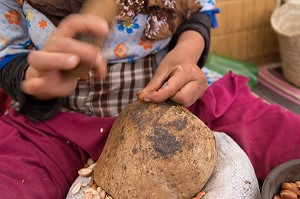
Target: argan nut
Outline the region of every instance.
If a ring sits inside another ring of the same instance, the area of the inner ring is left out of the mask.
[[[93,171],[91,168],[83,168],[79,170],[78,173],[80,176],[87,177],[91,175]]]
[[[292,188],[293,188],[291,183],[285,182],[286,183],[282,183],[281,188],[283,190],[292,190]]]
[[[106,193],[103,189],[100,193],[100,197],[101,199],[105,199],[106,197]]]
[[[72,190],[71,193],[74,195],[79,192],[79,191],[81,188],[81,183],[77,183]]]
[[[291,191],[292,190],[298,197],[300,194],[300,189],[298,187],[296,183],[290,183],[292,187]]]
[[[207,193],[200,191],[202,192],[199,192],[196,196],[196,198],[200,199]]]
[[[101,187],[97,187],[96,191],[100,193],[101,193],[102,189]]]
[[[298,187],[300,190],[300,181],[296,181],[295,183]]]
[[[82,199],[92,199],[93,198],[93,194],[89,192],[88,192],[86,193],[85,193]]]
[[[97,183],[96,185],[95,183],[90,186],[90,187],[95,190],[97,190]]]
[[[288,190],[282,190],[280,193],[281,198],[284,199],[297,199],[297,195],[292,191]]]
[[[96,163],[94,163],[88,166],[90,167],[87,168],[93,169],[94,169],[94,168],[96,165]]]
[[[91,195],[99,195],[99,191],[98,193],[95,189],[91,188],[88,188],[84,190],[84,193],[88,193],[88,192],[93,194]]]

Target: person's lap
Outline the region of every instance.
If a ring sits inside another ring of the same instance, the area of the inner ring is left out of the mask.
[[[5,197],[16,198],[21,192],[25,197],[32,198],[43,195],[47,198],[60,198],[65,196],[69,188],[76,178],[78,169],[82,167],[86,160],[90,157],[97,160],[105,143],[106,137],[115,118],[104,118],[90,117],[73,113],[61,113],[51,120],[40,123],[33,123],[24,117],[11,110],[7,115],[1,117],[0,124],[0,174],[3,181],[0,185],[0,189]],[[189,109],[208,125],[212,130],[224,132],[232,138],[246,153],[250,159],[258,178],[262,181],[272,168],[283,162],[300,156],[299,142],[300,136],[295,136],[300,125],[299,117],[276,106],[271,106],[252,96],[245,79],[235,75],[229,74],[209,87],[203,97]],[[277,148],[284,142],[284,148]]]
[[[3,117],[1,123],[0,152],[3,160],[1,167],[1,174],[6,183],[1,183],[0,188],[9,198],[18,198],[21,194],[28,198],[64,198],[69,188],[77,176],[77,172],[83,165],[89,156],[71,141],[67,142],[68,132],[63,136],[56,132],[51,130],[55,124],[62,122],[64,118],[68,124],[69,114],[56,118],[56,122],[50,122],[37,125],[29,121],[12,110],[8,116]],[[236,192],[246,187],[250,189],[249,197],[253,196],[257,194],[258,188],[253,169],[247,157],[233,140],[224,134],[214,133],[218,142],[218,162],[216,170],[212,176],[212,183],[208,183],[204,190],[208,195],[212,197],[220,191],[219,183],[223,183],[222,186],[227,189],[234,185]],[[231,183],[237,179],[241,180],[237,188],[235,183]],[[81,134],[84,132],[74,130],[74,134]],[[108,125],[113,123],[113,120],[109,120]],[[224,177],[228,183],[224,183]],[[230,154],[228,153],[224,150],[229,150]],[[238,153],[231,153],[236,150]],[[88,143],[90,141],[84,140]]]

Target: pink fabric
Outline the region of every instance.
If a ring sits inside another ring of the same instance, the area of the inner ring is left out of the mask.
[[[65,198],[69,188],[78,175],[77,172],[86,162],[90,154],[93,159],[97,159],[105,143],[110,128],[115,118],[103,118],[89,117],[81,114],[73,113],[61,113],[56,117],[49,121],[41,123],[33,123],[21,115],[11,109],[8,115],[3,116],[0,121],[0,188],[1,198],[21,199],[30,199],[39,198],[56,199]]]
[[[276,166],[291,159],[300,158],[300,136],[299,132],[300,126],[300,116],[286,110],[277,105],[270,105],[266,103],[261,99],[253,96],[247,84],[247,78],[235,75],[231,72],[210,87],[202,98],[189,109],[205,122],[212,130],[217,131],[224,132],[236,141],[244,150],[250,159],[254,167],[258,180],[263,181],[269,172]]]
[[[33,123],[15,111],[10,110],[9,114],[1,117],[0,122],[0,191],[3,198],[36,198],[44,198],[57,199],[65,197],[70,186],[77,176],[77,170],[83,166],[89,156],[95,159],[100,155],[109,131],[115,118],[104,118],[90,117],[76,113],[61,113],[51,120],[40,123]],[[190,107],[191,111],[202,119],[212,130],[225,132],[229,135],[245,150],[253,164],[258,178],[263,180],[271,169],[285,161],[300,157],[300,137],[297,132],[300,127],[300,117],[275,105],[269,105],[251,95],[246,78],[229,73],[222,78],[222,79],[210,86],[202,98]]]
[[[11,100],[9,96],[0,88],[0,116],[2,115],[8,110],[9,104]]]

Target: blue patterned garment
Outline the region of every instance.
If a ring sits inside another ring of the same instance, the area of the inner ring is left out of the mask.
[[[204,66],[202,69],[202,70],[204,73],[206,77],[207,82],[209,86],[220,79],[221,79],[222,75]]]
[[[56,28],[48,18],[30,6],[26,1],[20,0],[1,0],[0,5],[0,69],[18,54],[27,53],[32,50],[38,50],[43,48],[48,37]],[[114,24],[112,31],[106,42],[103,52],[109,63],[126,62],[132,62],[138,59],[157,52],[168,45],[170,38],[158,41],[143,40],[143,31],[147,20],[147,16],[142,14],[138,14],[131,24],[123,21],[119,21]],[[214,9],[215,2],[212,0],[200,0],[201,5],[203,5],[203,12]]]

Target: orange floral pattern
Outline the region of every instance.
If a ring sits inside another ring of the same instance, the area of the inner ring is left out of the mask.
[[[139,46],[143,46],[144,50],[152,49],[153,47],[153,45],[154,41],[147,40],[141,39],[140,43],[139,41]]]
[[[24,0],[16,0],[19,5],[22,5],[24,2]]]
[[[121,42],[123,43],[118,44],[114,50],[114,53],[117,58],[125,58],[127,55],[129,49],[128,48],[125,43]]]
[[[20,16],[18,12],[13,10],[8,10],[8,13],[4,15],[10,25],[11,24],[19,25],[20,20]]]
[[[40,28],[45,29],[43,28],[47,27],[47,21],[43,20],[42,19],[39,23]]]

